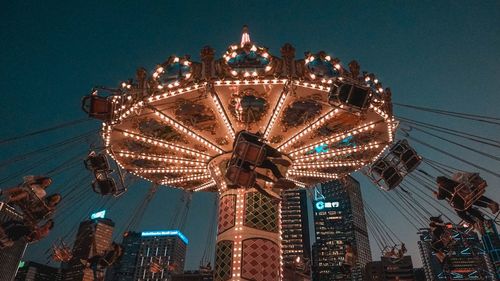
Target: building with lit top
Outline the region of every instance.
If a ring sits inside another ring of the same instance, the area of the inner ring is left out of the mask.
[[[483,246],[476,233],[465,228],[456,229],[449,227],[452,233],[452,237],[455,241],[451,249],[444,268],[439,262],[431,248],[432,237],[429,229],[420,229],[418,233],[420,237],[420,241],[418,241],[418,245],[425,274],[428,281],[451,280],[471,281],[474,280],[495,280],[492,273],[488,269],[488,259],[487,254]]]
[[[189,242],[185,235],[178,230],[164,230],[162,231],[148,231],[140,233],[140,246],[137,253],[135,271],[133,280],[138,281],[153,281],[168,280],[170,274],[178,274],[183,272],[185,263],[185,259],[188,242]],[[153,262],[161,265],[166,269],[158,273],[153,273],[149,270]],[[127,254],[132,254],[132,252],[128,252]],[[129,279],[121,279],[125,280]]]
[[[22,257],[23,257],[27,244],[23,239],[19,239],[21,240],[15,241],[13,246],[6,248],[0,250],[0,281],[11,281],[15,277]],[[18,213],[15,209],[0,201],[0,224],[8,221],[15,220],[22,221],[22,215]]]
[[[359,182],[349,176],[345,180],[341,181],[337,180],[321,184],[322,194],[324,198],[318,199],[316,197],[313,205],[314,225],[316,240],[312,248],[312,272],[314,281],[349,280],[362,280],[362,270],[365,264],[371,261],[371,255],[361,192]],[[342,269],[342,265],[344,261],[346,243],[350,243],[357,254],[357,263],[350,272]]]
[[[63,265],[65,269],[65,275],[63,280],[68,281],[94,281],[93,271],[84,267],[80,260],[83,259],[87,259],[95,255],[100,255],[109,249],[112,242],[113,231],[115,224],[111,219],[105,218],[105,210],[91,215],[90,219],[80,223],[76,236],[72,251],[73,257],[69,262]]]

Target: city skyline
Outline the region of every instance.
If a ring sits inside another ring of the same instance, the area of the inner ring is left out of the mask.
[[[186,52],[196,56],[203,44],[211,44],[221,53],[229,43],[237,42],[242,24],[249,24],[254,40],[268,45],[274,54],[287,41],[297,48],[297,54],[308,50],[315,51],[323,48],[347,61],[358,58],[363,67],[380,75],[386,84],[392,88],[394,101],[432,107],[497,116],[496,107],[500,102],[496,91],[500,86],[497,79],[500,44],[498,40],[498,3],[487,1],[478,6],[466,2],[454,3],[448,2],[431,5],[416,3],[395,5],[368,3],[307,5],[293,2],[288,4],[290,11],[284,11],[280,4],[272,3],[268,9],[263,9],[257,4],[244,5],[215,3],[203,11],[194,3],[164,5],[157,2],[149,7],[129,3],[114,5],[101,3],[90,5],[68,4],[8,3],[4,12],[5,26],[1,32],[3,38],[9,38],[1,48],[3,60],[1,71],[3,77],[2,84],[7,94],[0,97],[0,103],[4,105],[5,121],[0,125],[5,136],[13,136],[69,120],[84,117],[79,108],[79,99],[94,85],[117,85],[122,78],[134,76],[135,68],[142,65],[151,66],[174,53]],[[199,229],[209,229],[210,212],[214,212],[212,194],[195,194],[184,231],[189,238],[192,250],[188,250],[188,268],[196,269],[206,243],[206,237]],[[101,205],[105,202],[98,196],[82,196],[82,204],[79,208],[60,215],[56,221],[56,228],[47,240],[29,246],[25,258],[43,263],[47,261],[45,252],[57,238],[64,237],[73,231],[83,217],[96,210],[90,205]],[[361,182],[363,196],[370,199],[379,214],[400,236],[408,240],[408,246],[415,263],[420,264],[416,248],[417,234],[405,220],[361,174],[354,175]],[[168,229],[181,195],[179,191],[161,188],[153,200],[137,230]],[[118,230],[124,229],[131,214],[147,193],[146,183],[134,184],[109,211],[108,216],[116,220]],[[67,135],[76,135],[97,127],[93,125],[86,125],[81,129],[71,129],[35,139],[34,143],[42,145],[55,142]],[[31,142],[5,147],[5,158],[12,157],[33,149]],[[451,127],[464,127],[471,131],[478,131],[498,140],[498,131],[491,129],[480,130],[473,125],[454,122]],[[64,155],[59,154],[56,160],[48,161],[45,166],[32,171],[42,173],[65,161]],[[398,108],[395,113],[429,121],[434,117],[427,114],[419,115],[409,110]],[[63,189],[72,175],[57,175],[53,187]],[[17,173],[22,166],[10,165],[2,170],[2,178]],[[332,11],[335,29],[319,16],[326,10]],[[498,186],[499,179],[485,174],[491,188]],[[6,179],[5,187],[19,183],[20,176]],[[417,144],[417,151],[425,155],[433,155],[431,150]],[[68,157],[79,151],[87,152],[88,143],[70,151]],[[471,161],[483,164],[483,160],[473,154]],[[489,189],[488,194],[498,201],[499,195]],[[205,22],[212,22],[211,28],[198,28]],[[446,149],[458,154],[457,150],[445,143]],[[296,14],[298,18],[296,23],[287,20]],[[123,24],[132,18],[136,20],[136,24]],[[469,166],[453,163],[465,169],[472,170]],[[379,252],[372,242],[372,253]],[[120,237],[122,231],[116,231],[114,238]],[[64,219],[69,212],[75,218]],[[221,16],[218,20],[211,18],[213,14]],[[277,16],[268,10],[281,11]],[[486,160],[488,166],[497,162]],[[478,147],[488,152],[488,148]]]

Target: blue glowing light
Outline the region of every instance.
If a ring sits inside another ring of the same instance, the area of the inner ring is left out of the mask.
[[[176,236],[180,238],[186,245],[188,244],[188,240],[186,236],[178,230],[163,230],[161,231],[150,231],[142,232],[141,235],[142,237],[161,236]]]
[[[325,203],[322,201],[318,201],[317,203],[316,201],[315,207],[316,205],[316,209],[321,210],[325,208]]]
[[[106,210],[104,210],[91,214],[90,219],[105,218]]]

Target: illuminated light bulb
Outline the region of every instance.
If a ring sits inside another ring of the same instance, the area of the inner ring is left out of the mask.
[[[187,79],[189,79],[191,77],[191,73],[187,73],[185,77]]]
[[[341,65],[337,63],[337,64],[334,65],[334,67],[338,70],[342,69],[341,68]],[[344,78],[340,77],[339,80],[342,80]]]
[[[324,58],[328,61],[332,60],[331,59],[331,56],[328,55]]]
[[[237,53],[236,52],[232,52],[231,57],[233,58],[237,56]]]
[[[233,76],[237,76],[238,74],[238,72],[234,70],[232,70],[231,73]],[[220,84],[219,83],[219,85],[220,85]]]
[[[173,61],[175,63],[179,62],[179,58],[177,57],[175,57]]]
[[[254,77],[258,75],[258,74],[255,70],[252,74],[253,77],[254,75]],[[258,80],[257,79],[257,81],[258,81]]]
[[[244,75],[244,77],[249,77],[250,75],[250,73],[249,72],[245,72]]]
[[[257,47],[254,45],[253,45],[250,50],[254,52],[257,51]]]
[[[310,74],[311,79],[315,79],[316,78],[315,74]]]
[[[124,81],[121,85],[124,89],[127,85]]]
[[[267,72],[271,70],[272,68],[272,67],[268,65],[268,66],[265,67],[265,71]]]
[[[153,74],[153,78],[157,78],[159,74],[156,72],[154,73]]]

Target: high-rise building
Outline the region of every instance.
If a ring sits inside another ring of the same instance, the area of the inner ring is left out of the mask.
[[[482,236],[482,240],[485,247],[485,249],[489,256],[490,260],[492,264],[492,272],[499,281],[500,279],[500,236],[493,220],[488,220],[485,224],[485,232]]]
[[[173,274],[178,274],[183,272],[184,268],[187,245],[188,245],[188,240],[179,230],[166,230],[164,231],[149,231],[141,233],[141,244],[136,259],[136,264],[134,277],[133,281],[154,281],[167,280],[169,272]],[[150,271],[151,263],[154,262],[167,268],[159,273],[153,273]]]
[[[141,247],[141,233],[137,232],[129,231],[124,234],[122,242],[123,255],[116,265],[106,275],[106,280],[113,281],[134,281],[134,277],[136,269],[137,262],[137,258]]]
[[[415,281],[427,281],[426,278],[425,274],[425,270],[422,268],[414,268],[414,271]]]
[[[365,267],[365,281],[415,281],[413,266],[411,256],[404,256],[403,258],[397,260],[386,257],[381,257],[381,261],[375,261],[367,263]]]
[[[109,249],[112,242],[112,237],[115,223],[111,220],[105,217],[100,211],[99,213],[93,214],[90,219],[82,222],[80,224],[72,250],[73,256],[71,260],[66,264],[64,265],[65,271],[64,281],[94,281],[94,274],[92,270],[84,267],[80,259],[87,259],[95,255],[101,255]]]
[[[56,281],[61,280],[62,275],[61,274],[61,270],[57,268],[30,261],[20,263],[18,272],[15,278],[15,281]]]
[[[494,280],[488,269],[487,262],[487,254],[476,233],[467,229],[462,227],[458,229],[450,226],[450,229],[454,242],[449,250],[447,261],[444,266],[441,265],[433,252],[430,244],[432,239],[429,229],[420,229],[418,233],[420,237],[418,244],[427,281],[452,280],[470,281],[475,280]]]
[[[310,260],[311,256],[310,251],[309,222],[308,218],[307,197],[307,191],[304,189],[299,189],[295,190],[287,190],[282,192],[281,218],[282,240],[283,262],[286,265],[294,263],[297,257],[303,260]]]
[[[22,256],[23,257],[27,244],[24,239],[20,239],[11,246],[0,250],[0,281],[9,281],[13,280],[16,275]],[[0,224],[9,221],[22,221],[22,215],[18,213],[15,209],[0,201]]]
[[[314,281],[349,280],[362,280],[362,271],[365,264],[371,261],[371,255],[361,192],[359,182],[349,176],[345,180],[339,181],[332,181],[321,185],[323,198],[319,200],[315,200],[313,204],[314,222],[316,241],[313,246],[312,253],[313,259],[312,268]],[[345,257],[346,247],[350,243],[357,257],[356,265],[350,270],[346,270],[342,266]]]

